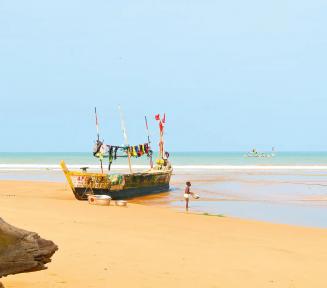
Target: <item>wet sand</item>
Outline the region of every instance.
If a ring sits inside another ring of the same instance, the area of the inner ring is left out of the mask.
[[[203,171],[197,174],[184,171],[174,174],[171,183],[171,192],[157,196],[148,196],[137,199],[137,203],[155,206],[173,207],[182,211],[184,204],[182,196],[186,180],[191,180],[192,184],[192,190],[200,195],[200,199],[195,201],[191,198],[191,206],[193,211],[219,214],[246,219],[265,221],[276,223],[312,227],[327,228],[327,184],[325,171],[317,171],[307,170],[303,171],[291,170],[270,170],[262,171],[259,170],[255,171],[220,171],[219,173],[212,171]]]
[[[55,241],[59,246],[59,251],[53,256],[53,262],[48,264],[49,269],[39,272],[10,276],[1,280],[7,288],[90,287],[267,287],[326,287],[325,269],[327,262],[327,230],[321,229],[296,227],[222,217],[177,212],[172,209],[134,204],[129,203],[127,208],[112,206],[108,207],[92,206],[85,202],[75,200],[65,184],[58,183],[45,183],[14,181],[0,181],[0,214],[6,221],[19,227],[38,232],[43,237]]]

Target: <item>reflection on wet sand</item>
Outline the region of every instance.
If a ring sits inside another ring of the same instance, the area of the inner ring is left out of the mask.
[[[183,209],[184,205],[183,194],[184,184],[189,179],[192,183],[192,190],[201,196],[200,200],[195,200],[191,199],[191,210],[197,212],[207,212],[218,214],[223,212],[231,216],[262,220],[266,220],[274,222],[327,227],[327,213],[327,181],[325,177],[325,172],[309,171],[251,171],[250,173],[246,171],[225,171],[221,173],[175,173],[172,179],[171,188],[169,192],[140,198],[132,201],[134,202],[146,205],[153,205],[170,206],[179,209]]]

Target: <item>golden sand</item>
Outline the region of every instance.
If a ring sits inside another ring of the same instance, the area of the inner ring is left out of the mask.
[[[44,271],[10,276],[1,280],[6,288],[47,288],[60,287],[64,288],[91,287],[101,288],[108,287],[246,287],[288,287],[327,287],[326,269],[327,265],[327,229],[319,229],[296,227],[230,218],[180,213],[168,208],[150,207],[129,203],[127,208],[114,206],[106,207],[89,205],[88,203],[75,200],[64,184],[10,181],[0,181],[0,217],[18,227],[37,232],[44,238],[53,240],[60,248],[53,258],[53,262],[48,264],[49,269]]]

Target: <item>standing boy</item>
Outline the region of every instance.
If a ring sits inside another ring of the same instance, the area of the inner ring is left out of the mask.
[[[189,198],[191,194],[190,188],[191,186],[191,182],[187,181],[186,184],[185,190],[184,192],[184,196],[186,204],[186,211],[188,211],[189,205]]]

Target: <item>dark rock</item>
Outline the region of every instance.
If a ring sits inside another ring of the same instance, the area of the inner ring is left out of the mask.
[[[40,238],[38,234],[14,227],[5,222],[0,217],[0,277],[6,276],[12,274],[37,271],[46,269],[45,264],[51,262],[51,257],[59,248],[51,241]]]

